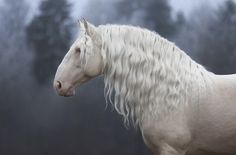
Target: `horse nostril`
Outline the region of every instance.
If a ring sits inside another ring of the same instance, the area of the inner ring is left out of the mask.
[[[60,89],[62,88],[62,85],[60,81],[57,81],[56,86],[59,90]]]

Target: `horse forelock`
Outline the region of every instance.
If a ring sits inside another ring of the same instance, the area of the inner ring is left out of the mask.
[[[105,87],[104,92],[106,100],[111,102],[119,114],[123,115],[126,123],[130,120],[137,126],[147,112],[151,116],[160,116],[179,108],[183,105],[188,107],[189,101],[189,95],[195,86],[196,87],[202,90],[204,80],[206,72],[204,68],[195,62],[185,53],[172,43],[155,33],[148,30],[130,26],[125,26],[108,25],[99,27],[99,32],[102,37],[102,48],[101,53],[104,63],[104,79]]]

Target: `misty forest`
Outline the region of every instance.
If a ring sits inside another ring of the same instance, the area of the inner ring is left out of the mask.
[[[148,155],[152,154],[145,145],[139,130],[131,126],[124,126],[122,117],[115,112],[111,105],[106,106],[104,95],[104,85],[102,77],[97,78],[79,88],[74,97],[68,98],[58,97],[53,88],[52,83],[57,67],[74,40],[78,35],[79,27],[76,20],[83,18],[96,25],[105,24],[129,24],[147,28],[156,32],[172,41],[191,56],[195,60],[214,73],[223,74],[236,73],[236,3],[232,0],[225,0],[215,8],[207,5],[201,5],[192,10],[188,16],[181,12],[173,13],[173,9],[167,0],[89,0],[79,15],[72,15],[73,3],[66,0],[44,0],[40,1],[37,12],[32,15],[30,2],[23,0],[3,0],[0,6],[0,128],[0,155],[7,155],[104,155],[108,154],[117,155]]]

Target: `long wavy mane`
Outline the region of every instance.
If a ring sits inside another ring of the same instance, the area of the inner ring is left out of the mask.
[[[194,97],[190,97],[191,91],[199,92],[200,89],[204,89],[205,83],[204,85],[205,77],[208,72],[200,65],[194,61],[174,44],[155,33],[145,29],[129,26],[105,25],[97,27],[98,29],[103,41],[101,53],[103,58],[104,64],[105,97],[112,103],[119,114],[123,115],[126,123],[131,119],[134,124],[138,125],[145,114],[152,116],[162,116],[181,107],[187,106],[190,104],[189,100],[197,100],[199,95],[198,92]]]

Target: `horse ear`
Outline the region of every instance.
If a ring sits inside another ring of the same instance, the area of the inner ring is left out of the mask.
[[[88,22],[85,20],[84,21],[84,26],[86,31],[88,35],[92,37],[96,32],[96,27],[92,24]]]
[[[84,23],[84,27],[86,32],[91,38],[92,40],[96,42],[100,41],[101,38],[98,32],[97,33],[97,28],[92,24],[88,22],[85,20],[82,22]]]
[[[85,28],[84,23],[80,20],[76,21],[78,22],[79,27],[81,30],[85,30]]]

